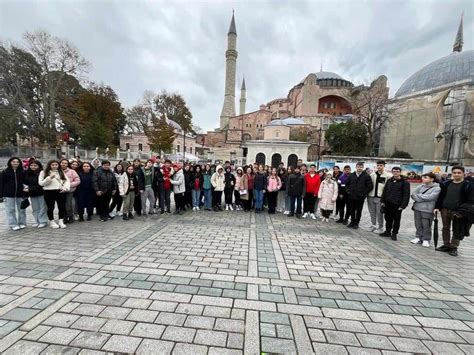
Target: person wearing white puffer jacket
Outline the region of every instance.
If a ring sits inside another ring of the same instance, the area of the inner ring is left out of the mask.
[[[214,211],[222,211],[221,205],[222,195],[223,190],[224,192],[225,186],[225,181],[224,170],[222,166],[223,165],[218,165],[216,169],[216,172],[212,175],[211,179],[211,183],[214,188],[213,197]]]
[[[184,196],[186,188],[185,181],[184,172],[183,174],[182,166],[178,163],[173,166],[174,173],[170,181],[173,186],[174,197],[175,201],[176,209],[175,214],[181,214],[185,208],[184,204],[185,204]]]

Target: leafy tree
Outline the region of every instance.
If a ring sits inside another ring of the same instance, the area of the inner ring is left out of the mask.
[[[100,116],[95,112],[86,123],[81,136],[81,141],[82,145],[90,149],[97,147],[101,148],[105,148],[108,144],[107,143],[110,139],[110,135],[105,125],[102,121]]]
[[[185,101],[181,95],[176,93],[167,93],[164,89],[161,93],[154,98],[154,107],[156,112],[158,116],[167,118],[174,121],[179,124],[184,131],[188,132],[192,131],[193,126],[192,123],[192,115],[190,111],[186,105]]]
[[[16,134],[24,132],[19,124],[18,114],[15,109],[8,105],[0,104],[0,120],[1,124],[0,135],[0,144],[16,144]]]
[[[160,118],[154,115],[151,120],[151,124],[145,129],[145,133],[147,137],[151,150],[160,154],[163,152],[171,152],[175,135],[173,127],[171,127],[165,118]]]
[[[367,150],[367,131],[366,126],[358,122],[348,121],[350,122],[330,125],[325,134],[325,139],[331,148],[332,152],[345,155],[354,155],[365,154]]]

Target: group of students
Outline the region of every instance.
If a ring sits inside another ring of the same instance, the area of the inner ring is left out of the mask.
[[[334,212],[338,223],[342,223],[353,229],[358,229],[366,198],[372,225],[369,230],[397,241],[402,212],[409,204],[411,195],[413,202],[416,236],[411,242],[430,247],[431,227],[435,213],[439,213],[443,222],[443,235],[444,245],[437,249],[456,255],[460,240],[469,233],[468,204],[472,202],[471,183],[469,179],[464,179],[464,168],[459,166],[452,167],[452,179],[438,184],[433,172],[422,175],[422,184],[411,193],[409,180],[402,176],[400,167],[393,167],[390,173],[385,171],[385,161],[378,161],[375,171],[369,174],[362,163],[357,163],[355,172],[351,172],[350,166],[344,166],[343,171],[336,165],[331,172],[326,169],[317,171],[315,164],[306,165],[299,161],[295,167],[285,168],[282,163],[277,169],[257,164],[236,168],[229,162],[217,166],[209,164],[197,165],[173,163],[164,159],[149,159],[143,165],[139,158],[130,163],[121,161],[112,168],[109,160],[103,160],[97,169],[91,163],[73,159],[50,160],[44,168],[39,160],[32,158],[23,164],[19,158],[13,157],[7,162],[7,167],[0,175],[0,197],[4,199],[8,224],[13,231],[26,228],[26,208],[31,205],[36,227],[66,228],[66,224],[78,221],[91,220],[95,208],[100,221],[112,219],[117,215],[126,220],[133,219],[134,215],[161,214],[171,213],[171,192],[174,196],[176,215],[190,209],[194,211],[205,210],[222,211],[222,195],[224,195],[225,209],[261,212],[267,207],[269,215],[280,212],[290,217],[317,219],[319,213],[323,222],[329,222],[330,215]],[[59,220],[54,219],[56,207]],[[461,208],[466,216],[456,212]]]

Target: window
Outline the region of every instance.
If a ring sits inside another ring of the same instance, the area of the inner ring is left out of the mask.
[[[189,153],[191,153],[191,155],[193,151],[193,147],[190,147],[189,149]]]
[[[323,108],[325,108],[325,109],[329,108],[329,103],[325,102],[324,104],[323,102]]]
[[[335,109],[336,107],[336,103],[332,102],[330,105],[330,108]]]
[[[280,136],[280,131],[278,130],[276,131],[275,132],[275,138],[279,138]]]
[[[180,147],[179,143],[176,147],[176,152],[179,153],[180,151]]]
[[[143,144],[141,143],[139,143],[138,146],[139,151],[143,151]]]
[[[184,146],[184,152],[187,152],[187,148],[188,147]]]
[[[127,151],[130,149],[130,143],[126,143],[125,148]]]

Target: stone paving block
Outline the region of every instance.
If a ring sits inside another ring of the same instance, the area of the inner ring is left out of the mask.
[[[371,312],[368,312],[372,321],[382,323],[397,324],[406,325],[419,326],[419,323],[412,317],[414,316],[405,315],[391,314]]]
[[[164,312],[160,312],[154,323],[169,325],[182,326],[184,323],[186,319],[186,315],[181,314]]]
[[[338,345],[330,344],[313,342],[312,344],[314,351],[315,354],[325,355],[329,354],[334,355],[344,355],[348,354],[348,353],[345,347],[341,345]]]
[[[322,317],[304,316],[304,320],[307,327],[311,328],[326,329],[336,329],[334,324],[332,320],[331,319]]]
[[[31,331],[24,336],[23,339],[29,340],[33,340],[33,341],[37,340],[42,336],[49,330],[51,329],[51,327],[42,325],[40,325],[36,327]]]
[[[204,307],[203,305],[197,305],[184,303],[180,303],[177,307],[175,311],[178,313],[182,313],[192,315],[200,315],[203,313]]]
[[[311,341],[316,342],[326,342],[326,338],[323,331],[319,329],[311,328],[309,328],[308,331]]]
[[[82,316],[74,322],[71,326],[71,328],[93,331],[97,331],[106,323],[107,319],[96,317],[84,316]]]
[[[367,334],[357,334],[357,338],[358,338],[362,346],[368,348],[372,348],[390,350],[396,350],[395,348],[390,341],[388,337],[383,336],[379,335]]]
[[[260,323],[260,335],[264,337],[275,337],[277,336],[276,332],[276,328],[274,324],[264,323]]]
[[[115,334],[126,335],[130,334],[131,331],[134,327],[136,323],[134,322],[127,321],[116,319],[110,319],[100,328],[100,332]]]
[[[347,320],[343,319],[334,319],[333,321],[338,331],[343,331],[356,332],[360,333],[364,333],[367,331],[366,330],[362,323],[358,321]]]
[[[118,319],[124,319],[129,315],[132,310],[129,308],[118,307],[112,306],[108,306],[103,309],[103,311],[98,315],[103,318]]]
[[[194,343],[199,344],[211,346],[218,346],[225,347],[227,338],[227,333],[225,332],[198,329],[196,335],[194,339]]]
[[[262,344],[261,347],[263,352],[278,353],[296,353],[296,348],[294,342],[291,340],[266,337],[262,337],[261,340]]]
[[[466,341],[471,344],[474,344],[474,332],[470,331],[472,332],[461,331],[457,331],[457,335],[458,334]],[[440,339],[435,339],[435,338],[433,339],[438,340]]]
[[[140,345],[136,351],[137,354],[170,354],[175,344],[176,343],[166,341],[151,339],[143,339]]]
[[[324,330],[324,333],[328,342],[331,343],[336,344],[347,345],[360,346],[359,342],[354,334],[349,332],[345,332],[330,330]]]
[[[63,345],[67,345],[81,332],[80,330],[63,328],[53,327],[38,340],[45,343],[59,344]]]
[[[212,317],[196,316],[191,315],[186,318],[185,325],[184,323],[185,327],[195,328],[208,329],[212,329],[214,328],[215,318]]]
[[[378,355],[383,353],[380,350],[363,348],[361,348],[348,346],[347,349],[350,355]]]
[[[459,355],[463,354],[463,350],[462,352],[459,347],[458,347],[454,344],[443,342],[428,341],[424,341],[425,346],[433,353],[436,354],[444,354],[455,355]]]
[[[208,348],[205,346],[192,344],[178,343],[174,346],[173,355],[187,355],[191,354],[200,355],[206,355],[208,352]]]
[[[99,315],[106,307],[101,305],[85,304],[81,304],[73,310],[74,315],[75,314],[82,315],[95,316]]]
[[[219,330],[230,332],[235,332],[242,333],[244,332],[245,324],[243,320],[226,319],[218,318],[217,317],[215,324],[214,329]]]
[[[205,306],[203,314],[205,316],[216,317],[229,318],[231,314],[231,308],[222,307],[210,306]]]
[[[28,308],[22,308],[18,307],[11,310],[5,314],[1,316],[3,319],[15,321],[24,322],[32,318],[41,311],[39,310]]]
[[[469,326],[468,328],[462,321],[458,320],[454,320],[438,318],[416,317],[416,319],[422,326],[427,327],[447,329],[458,330],[469,330]]]
[[[102,350],[113,352],[126,353],[134,353],[142,340],[141,338],[132,337],[120,335],[112,335],[105,345],[103,346]]]
[[[105,295],[107,296],[102,296],[98,302],[97,300],[97,304],[101,305],[110,306],[115,306],[119,307],[123,305],[126,301],[130,300],[132,300],[125,297],[117,296],[113,296]]]
[[[102,333],[94,332],[83,331],[71,342],[71,346],[95,349],[101,349],[102,347],[110,337],[110,335]]]
[[[190,343],[193,341],[196,330],[191,328],[178,327],[174,326],[168,326],[165,331],[162,337],[164,340],[168,340],[178,342],[186,342]]]
[[[278,313],[274,312],[266,312],[262,311],[261,313],[260,311],[260,321],[262,322],[269,323],[286,324],[290,324],[289,318],[287,314]]]
[[[242,349],[243,349],[244,343],[244,337],[242,334],[232,333],[228,333],[227,343],[227,347],[231,348]]]
[[[165,326],[161,325],[144,323],[137,323],[130,334],[130,335],[139,337],[148,338],[159,339],[164,331],[165,330]]]
[[[44,355],[48,355],[65,354],[72,355],[77,354],[82,350],[79,348],[74,347],[59,345],[50,345],[40,354]]]
[[[22,325],[22,322],[14,321],[4,321],[4,325],[3,323],[0,327],[0,338],[2,338]]]
[[[430,351],[426,347],[420,340],[416,339],[402,338],[390,337],[389,339],[396,348],[397,350],[406,352],[417,353],[429,353]]]
[[[155,311],[145,310],[135,309],[130,312],[126,318],[127,320],[140,322],[144,322],[153,323],[154,321],[157,317],[159,312]]]
[[[29,354],[38,354],[48,346],[47,344],[40,343],[29,341],[21,340],[17,342],[12,346],[2,353],[5,355]]]
[[[369,321],[369,316],[364,312],[355,310],[337,309],[326,308],[322,308],[322,311],[325,317],[332,318],[346,319],[353,320],[365,321]]]

